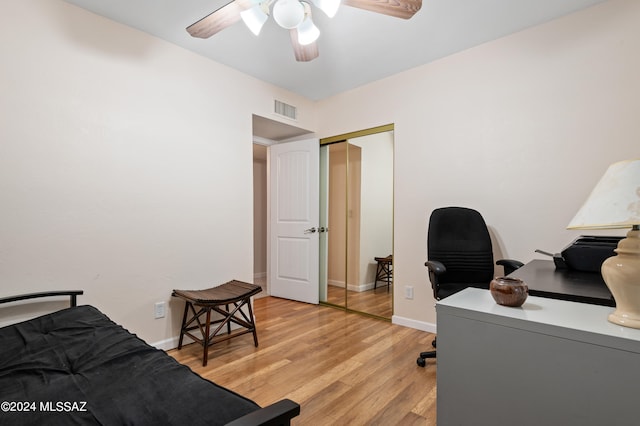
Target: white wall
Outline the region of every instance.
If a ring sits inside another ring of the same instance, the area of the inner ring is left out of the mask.
[[[564,229],[608,165],[618,160],[640,156],[640,127],[637,115],[640,110],[640,2],[632,0],[613,0],[575,14],[521,32],[336,96],[318,103],[320,138],[395,122],[395,168],[394,321],[431,330],[435,321],[434,303],[425,267],[427,218],[433,209],[441,206],[458,205],[476,208],[483,214],[494,236],[496,255],[528,261],[535,257],[535,248],[558,251],[581,233]],[[404,299],[405,285],[412,285],[416,292],[413,300]]]
[[[153,320],[153,302],[170,299],[172,288],[199,288],[232,279],[252,279],[252,184],[251,113],[270,118],[273,98],[298,106],[303,120],[296,125],[329,136],[395,122],[395,321],[426,328],[436,320],[424,265],[427,214],[442,205],[464,205],[480,209],[494,233],[499,254],[526,261],[534,257],[533,249],[558,250],[579,234],[564,229],[606,167],[614,161],[639,156],[640,66],[640,3],[633,0],[612,0],[592,8],[328,99],[316,104],[147,35],[99,17],[58,0],[3,0],[0,4],[0,170],[0,296],[56,288],[84,288],[81,303],[93,304],[151,343],[175,337],[182,304],[170,302],[169,318]],[[403,299],[405,284],[415,286],[415,300]]]
[[[55,289],[85,289],[79,303],[95,305],[115,320],[153,344],[177,336],[183,303],[171,300],[171,289],[205,288],[233,279],[253,279],[252,113],[277,120],[271,112],[274,97],[298,107],[304,120],[297,125],[314,131],[316,125],[311,102],[140,32],[115,23],[58,0],[3,0],[0,4],[0,182],[0,296]],[[168,301],[168,318],[154,320],[153,304],[158,301]]]

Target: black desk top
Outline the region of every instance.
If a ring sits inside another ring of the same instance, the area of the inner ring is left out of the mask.
[[[509,275],[509,276],[523,280],[528,286],[530,295],[549,298],[608,306],[615,306],[615,302],[600,273],[575,271],[567,269],[556,269],[553,261],[541,260],[533,260]]]

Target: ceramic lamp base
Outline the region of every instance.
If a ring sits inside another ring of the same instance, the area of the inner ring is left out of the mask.
[[[626,238],[620,241],[616,250],[617,255],[606,259],[602,266],[602,273],[604,280],[616,300],[616,310],[607,318],[610,322],[627,327],[640,329],[640,230],[635,228],[628,232]]]

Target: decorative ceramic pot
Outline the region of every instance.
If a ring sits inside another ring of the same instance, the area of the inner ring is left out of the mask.
[[[505,277],[495,277],[490,284],[490,291],[492,296],[497,303],[504,306],[517,307],[521,306],[527,298],[528,294],[528,287],[525,282],[517,278]]]

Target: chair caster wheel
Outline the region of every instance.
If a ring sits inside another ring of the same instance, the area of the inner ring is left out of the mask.
[[[418,357],[416,363],[417,361],[417,365],[421,367],[425,367],[426,365],[426,360],[420,357]]]

